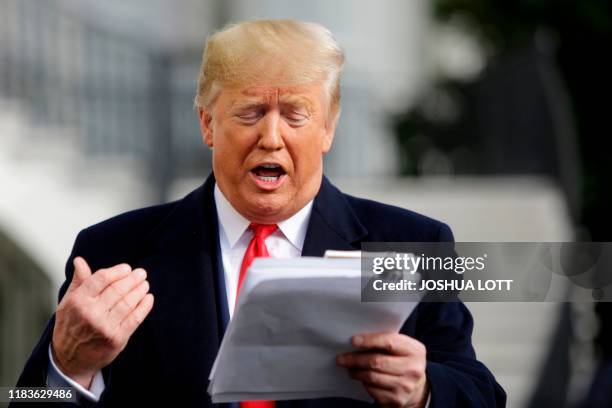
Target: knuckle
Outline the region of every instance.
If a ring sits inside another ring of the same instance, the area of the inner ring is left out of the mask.
[[[415,385],[412,381],[408,381],[404,379],[400,382],[401,387],[405,392],[410,394],[411,393],[415,390]]]
[[[136,326],[140,325],[143,322],[144,318],[143,314],[139,312],[135,312],[132,317]]]
[[[370,383],[372,383],[376,382],[377,378],[376,372],[368,371],[364,373],[364,380]]]
[[[108,342],[112,336],[109,329],[103,325],[97,322],[95,322],[90,324],[89,323],[89,327],[93,333],[94,336],[99,339],[104,343],[108,343]]]
[[[89,320],[87,321],[92,330],[104,339],[107,339],[112,336],[109,330],[103,322],[98,319],[92,319],[94,320]]]
[[[80,316],[82,320],[88,323],[93,327],[96,327],[100,322],[100,320],[96,309],[94,308],[88,308],[80,307],[78,308]]]
[[[96,333],[106,339],[110,337],[111,333],[107,325],[107,323],[97,311],[93,311],[91,312],[87,312],[86,318],[84,318],[84,322]]]
[[[104,269],[100,269],[92,274],[85,282],[91,286],[93,288],[91,289],[96,288],[104,284],[106,274],[106,270]]]
[[[138,317],[134,315],[129,315],[125,320],[122,325],[122,329],[131,336],[132,332],[136,330],[136,329],[140,324],[140,320]]]
[[[419,370],[415,367],[408,367],[405,372],[405,376],[409,377],[410,378],[418,378],[420,373],[419,374]]]
[[[117,294],[121,295],[125,294],[125,290],[123,286],[120,281],[114,281],[109,285],[109,289],[110,288],[116,292]]]
[[[130,330],[135,327],[139,325],[139,320],[140,320],[137,314],[138,313],[133,313],[126,317],[124,321],[122,326],[127,329]]]
[[[338,361],[342,363],[342,365],[349,367],[353,366],[356,363],[358,363],[355,359],[351,354],[346,354],[339,356],[337,361]]]
[[[120,280],[124,282],[130,287],[134,287],[133,286],[138,283],[139,279],[137,275],[137,273],[131,273],[125,277],[124,277]]]
[[[98,275],[98,272],[97,272],[86,280],[84,284],[85,286],[92,295],[92,296],[101,292],[105,285],[102,278],[102,275]]]
[[[97,272],[94,276],[99,274],[99,280],[102,285],[106,286],[112,283],[114,274],[114,270],[111,268],[107,269],[103,269]]]
[[[424,344],[420,342],[416,342],[415,351],[417,355],[421,356],[425,356],[426,354],[426,348]]]
[[[405,372],[407,376],[414,378],[419,378],[424,374],[426,366],[426,363],[422,363],[418,362],[420,363],[413,363],[411,364],[407,367]]]
[[[125,296],[118,301],[117,306],[120,310],[125,311],[130,310],[131,308],[131,303]]]
[[[402,407],[406,405],[406,402],[404,396],[400,392],[396,391],[392,391],[384,396],[384,401],[382,401],[385,406],[392,407]]]
[[[97,333],[101,336],[104,341],[110,345],[114,345],[117,340],[118,332],[117,327],[109,324],[100,324],[97,328]]]
[[[399,407],[403,407],[405,404],[404,398],[400,395],[394,392],[390,399],[391,404],[394,406]]]
[[[378,356],[375,356],[370,359],[370,368],[374,370],[382,370],[384,367],[384,362],[382,357]]]
[[[85,302],[87,298],[88,297],[86,293],[79,288],[75,291],[65,296],[65,298],[68,304],[72,307],[78,308],[83,307]]]
[[[115,282],[111,284],[105,289],[105,294],[110,292],[106,292],[106,291],[110,291],[112,296],[120,298],[124,295],[124,292],[119,285]]]
[[[115,333],[117,334],[112,335],[108,340],[109,345],[114,349],[118,349],[123,347],[124,342],[122,337],[119,333]]]
[[[79,308],[79,300],[78,296],[75,296],[72,294],[69,295],[64,297],[58,306],[58,311],[63,310],[61,311],[68,310],[78,310]]]

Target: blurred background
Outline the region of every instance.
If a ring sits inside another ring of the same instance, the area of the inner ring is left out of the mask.
[[[179,198],[202,183],[211,170],[211,155],[201,141],[192,102],[205,37],[228,23],[254,18],[293,18],[321,23],[332,31],[348,56],[342,86],[342,114],[333,150],[326,158],[326,174],[346,192],[413,209],[451,224],[457,241],[611,241],[610,222],[612,159],[606,138],[610,136],[608,99],[611,91],[612,6],[607,0],[418,0],[289,2],[278,0],[0,0],[0,386],[13,384],[54,307],[67,256],[79,230],[123,211]],[[470,303],[475,319],[474,341],[478,356],[492,370],[508,394],[508,407],[553,407],[612,406],[612,346],[610,304],[563,303]]]

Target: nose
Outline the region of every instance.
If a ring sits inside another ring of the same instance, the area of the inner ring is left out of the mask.
[[[281,127],[282,123],[280,116],[276,111],[270,111],[265,116],[261,122],[261,128],[259,132],[259,136],[258,147],[263,150],[274,151],[284,148],[284,141]]]

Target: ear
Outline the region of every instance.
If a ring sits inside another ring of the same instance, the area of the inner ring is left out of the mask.
[[[212,110],[208,108],[198,108],[199,121],[200,125],[200,129],[202,138],[205,144],[211,148],[213,147],[213,142],[212,119]]]
[[[322,153],[324,154],[328,153],[332,146],[336,128],[339,119],[340,113],[340,108],[338,108],[334,111],[329,113],[331,116],[327,121],[325,128],[325,132],[322,145]]]

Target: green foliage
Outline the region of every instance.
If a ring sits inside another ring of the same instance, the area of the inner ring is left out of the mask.
[[[459,16],[464,19],[474,28],[477,33],[493,45],[500,54],[519,48],[532,39],[537,30],[545,28],[562,35],[573,33],[577,35],[584,30],[601,34],[610,34],[612,27],[612,2],[607,0],[435,0],[434,7],[436,17],[443,21]]]

